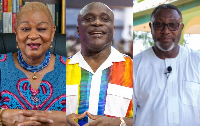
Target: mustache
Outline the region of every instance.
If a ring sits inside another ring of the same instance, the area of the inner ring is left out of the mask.
[[[159,37],[160,38],[168,38],[169,39],[170,38],[171,40],[172,36],[170,35],[166,35],[164,34]]]
[[[154,40],[159,41],[164,38],[165,40],[165,38],[168,39],[172,39],[172,41],[176,41],[175,40],[171,35],[162,35],[159,37],[154,39]]]
[[[106,33],[106,30],[103,28],[89,28],[88,31],[89,33],[94,32],[99,32]]]

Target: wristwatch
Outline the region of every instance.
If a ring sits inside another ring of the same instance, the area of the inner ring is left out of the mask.
[[[121,122],[120,126],[127,126],[123,118],[122,117],[120,118]]]

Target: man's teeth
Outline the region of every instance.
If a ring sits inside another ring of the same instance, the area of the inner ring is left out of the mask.
[[[92,32],[92,34],[102,34],[102,32]]]

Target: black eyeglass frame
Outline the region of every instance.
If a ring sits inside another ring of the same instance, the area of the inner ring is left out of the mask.
[[[156,22],[150,22],[153,27],[154,30],[163,30],[165,27],[166,25],[167,27],[170,31],[177,31],[179,28],[180,24],[182,24],[182,22],[178,23],[175,24],[179,24],[178,25],[177,29],[173,30],[170,29],[169,24],[171,23],[160,23],[163,24],[163,28],[161,29],[155,29],[154,24],[154,23],[158,23]]]

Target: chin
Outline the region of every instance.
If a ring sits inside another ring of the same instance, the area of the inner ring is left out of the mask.
[[[168,48],[167,46],[167,48],[162,46],[160,43],[161,42],[156,41],[158,42],[155,42],[156,47],[160,49],[161,51],[166,52],[171,51],[176,45],[174,41]]]
[[[91,41],[88,43],[86,44],[93,48],[103,48],[110,44],[111,43],[109,43],[104,40],[102,41],[103,40],[99,41]]]
[[[41,57],[43,54],[40,52],[31,52],[26,56],[33,57]]]
[[[108,46],[106,45],[102,45],[104,46],[91,46],[87,48],[93,52],[99,52],[103,50]]]

